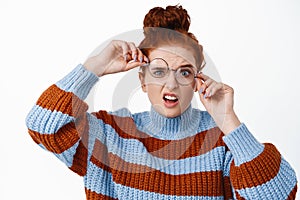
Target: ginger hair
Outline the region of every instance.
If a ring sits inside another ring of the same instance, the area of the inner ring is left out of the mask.
[[[203,48],[199,43],[197,39],[193,33],[189,32],[190,23],[191,23],[190,17],[187,11],[180,4],[175,6],[168,6],[165,8],[159,7],[155,7],[149,10],[149,12],[145,15],[143,23],[144,38],[140,43],[139,47],[146,56],[148,56],[151,50],[161,47],[165,45],[175,45],[177,44],[182,45],[186,48],[191,50],[195,58],[198,71],[202,71],[204,61]]]

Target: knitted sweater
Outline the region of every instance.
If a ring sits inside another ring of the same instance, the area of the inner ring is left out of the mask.
[[[58,158],[70,169],[83,177],[87,200],[104,199],[193,199],[218,200],[225,199],[277,199],[295,199],[297,188],[297,182],[295,173],[287,161],[283,158],[274,145],[268,143],[264,144],[258,142],[243,123],[229,134],[225,136],[216,125],[210,115],[206,112],[190,107],[180,116],[173,118],[167,118],[159,114],[152,108],[148,111],[132,114],[126,109],[110,112],[103,111],[88,113],[88,106],[84,101],[92,87],[97,83],[98,77],[79,64],[76,68],[61,80],[47,89],[40,97],[27,116],[26,121],[30,136],[38,145],[54,154]]]

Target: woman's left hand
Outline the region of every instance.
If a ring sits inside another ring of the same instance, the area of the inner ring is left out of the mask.
[[[234,92],[233,88],[221,82],[217,82],[208,76],[201,73],[197,75],[197,88],[199,93],[200,99],[202,103],[208,112],[213,118],[217,125],[223,132],[225,135],[230,133],[233,130],[238,127],[241,123],[237,117],[235,113],[233,108],[234,100]]]

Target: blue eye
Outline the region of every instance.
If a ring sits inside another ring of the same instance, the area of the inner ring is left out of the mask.
[[[161,78],[165,76],[167,73],[168,69],[165,67],[157,66],[153,66],[153,65],[148,69],[150,69],[150,73],[155,77],[157,78]]]
[[[165,75],[165,71],[163,70],[153,70],[152,73],[154,76],[159,77],[164,77]]]
[[[185,69],[180,71],[180,75],[184,77],[187,77],[192,73],[188,70]]]

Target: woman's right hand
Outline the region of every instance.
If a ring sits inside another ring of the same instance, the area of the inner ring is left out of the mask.
[[[94,73],[99,77],[108,74],[123,72],[132,69],[148,62],[148,58],[141,52],[141,50],[136,47],[134,43],[120,40],[112,40],[98,55],[88,58],[83,65],[88,70]]]

